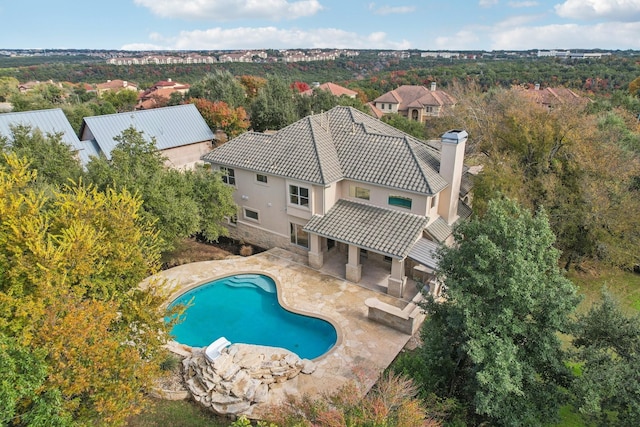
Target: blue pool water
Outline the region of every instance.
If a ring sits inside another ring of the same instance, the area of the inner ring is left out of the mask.
[[[223,336],[233,343],[244,343],[286,348],[302,358],[313,359],[327,352],[336,343],[337,335],[335,328],[328,322],[318,318],[296,314],[286,310],[280,306],[274,281],[266,275],[245,274],[222,278],[188,291],[169,304],[169,309],[177,304],[191,304],[185,312],[182,322],[173,327],[172,332],[177,342],[194,347],[205,347],[218,338]]]

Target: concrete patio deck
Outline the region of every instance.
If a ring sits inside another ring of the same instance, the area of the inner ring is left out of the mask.
[[[332,392],[350,380],[359,381],[364,392],[370,388],[408,342],[411,336],[369,320],[365,300],[372,297],[396,306],[401,306],[406,303],[380,292],[379,284],[367,282],[367,275],[363,275],[363,281],[358,285],[335,276],[314,270],[307,266],[304,258],[282,249],[275,248],[249,257],[236,257],[224,260],[199,262],[180,266],[159,273],[156,277],[166,280],[166,285],[172,287],[172,295],[176,296],[195,286],[229,275],[247,273],[261,273],[271,276],[276,282],[281,303],[289,310],[322,318],[329,321],[337,328],[338,342],[328,353],[314,360],[318,366],[312,375],[300,375],[289,381],[274,386],[270,393],[270,404],[284,400],[286,394],[302,395],[307,394],[314,396]],[[368,283],[372,290],[364,287]]]

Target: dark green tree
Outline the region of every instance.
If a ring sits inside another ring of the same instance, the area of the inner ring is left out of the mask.
[[[487,420],[491,425],[519,426],[526,425],[544,425],[557,418],[563,395],[559,386],[568,384],[568,372],[558,333],[567,330],[569,317],[577,303],[576,290],[570,281],[564,277],[558,266],[558,252],[553,246],[555,239],[543,210],[534,215],[507,199],[497,199],[490,202],[485,216],[462,224],[454,231],[455,243],[452,247],[443,247],[439,254],[438,280],[446,286],[444,302],[436,303],[431,298],[424,307],[429,314],[422,328],[423,343],[421,350],[424,365],[421,375],[424,391],[436,393],[440,398],[454,398],[467,407],[468,417],[479,423]]]
[[[287,82],[283,79],[277,76],[272,75],[268,77],[266,85],[260,89],[250,108],[250,117],[253,130],[260,132],[267,130],[278,130],[294,122],[299,119],[298,112],[296,106],[296,95]]]
[[[633,426],[640,425],[640,350],[640,317],[636,315],[632,317],[625,316],[611,294],[604,289],[601,302],[593,306],[588,313],[578,317],[574,334],[573,344],[576,348],[575,359],[580,367],[580,373],[576,376],[570,389],[576,409],[598,425],[606,426],[610,425]]]
[[[219,101],[224,101],[230,106],[234,108],[245,106],[247,97],[245,87],[229,71],[223,70],[217,70],[208,74],[199,81],[193,84],[184,99],[193,98],[199,98],[206,99],[212,102]]]

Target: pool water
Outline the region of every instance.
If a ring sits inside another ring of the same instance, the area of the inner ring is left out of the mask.
[[[233,343],[244,343],[285,348],[295,353],[302,358],[312,359],[321,356],[333,347],[337,339],[336,329],[328,322],[318,318],[298,314],[285,310],[278,302],[275,282],[268,276],[252,274],[244,274],[222,278],[195,288],[183,294],[170,304],[169,309],[177,304],[191,304],[185,311],[182,322],[173,327],[172,332],[177,342],[194,347],[205,347],[218,338],[223,336]]]

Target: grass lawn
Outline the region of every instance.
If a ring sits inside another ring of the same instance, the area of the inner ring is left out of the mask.
[[[573,272],[568,277],[579,287],[579,291],[584,297],[578,308],[578,312],[584,313],[596,302],[600,300],[602,287],[606,285],[610,292],[616,297],[622,308],[628,315],[632,315],[640,313],[640,274],[611,269],[600,270],[598,274],[584,273],[579,273]]]
[[[141,414],[130,418],[127,423],[127,427],[154,427],[158,426],[163,427],[226,427],[230,425],[232,421],[221,417],[216,416],[210,412],[200,408],[194,403],[187,401],[169,401],[157,399],[153,399],[151,405]]]

